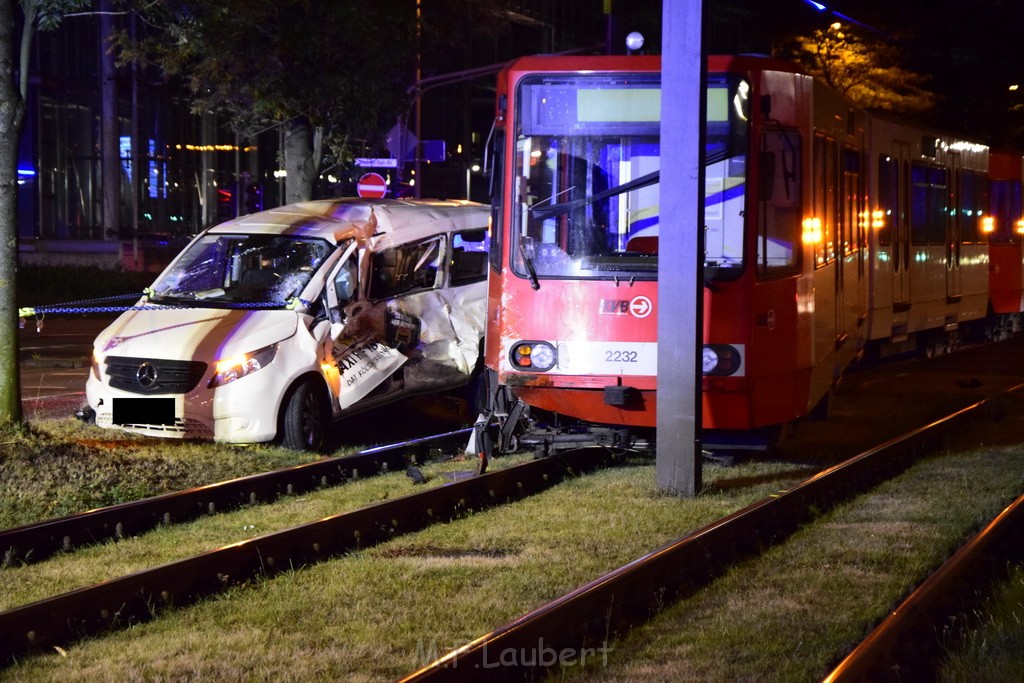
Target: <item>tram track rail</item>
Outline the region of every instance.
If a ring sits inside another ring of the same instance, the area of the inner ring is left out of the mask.
[[[479,637],[409,674],[401,681],[472,681],[486,668],[490,681],[515,681],[539,679],[560,663],[560,653],[568,653],[577,662],[588,653],[603,652],[609,641],[621,637],[679,599],[693,595],[720,576],[733,565],[785,540],[822,510],[828,509],[867,491],[902,472],[924,454],[940,447],[970,420],[979,419],[995,407],[999,397],[1022,390],[1023,384],[999,395],[975,403],[846,460],[815,475],[792,488],[756,502],[678,540],[645,555]],[[911,632],[905,625],[890,638],[882,639],[883,647],[898,652],[893,643]],[[915,622],[917,628],[927,628],[928,620],[938,618],[935,611],[921,610],[925,620]],[[965,577],[970,570],[969,562],[953,573],[952,582]],[[843,680],[870,680],[872,675],[852,676]],[[944,588],[931,593],[940,597]]]
[[[923,582],[823,679],[827,683],[851,683],[857,681],[900,681],[933,679],[945,646],[957,640],[970,620],[966,618],[977,609],[992,582],[1005,576],[1008,564],[1024,562],[1024,548],[1019,541],[1024,532],[1024,496],[1020,496],[956,552]]]
[[[66,645],[84,637],[146,621],[167,609],[184,606],[253,579],[295,569],[373,545],[468,513],[518,500],[610,463],[614,455],[605,448],[585,448],[483,474],[229,545],[202,554],[141,571],[0,612],[0,663],[12,663],[18,656],[49,647]]]
[[[204,515],[218,513],[248,505],[273,502],[283,495],[292,495],[342,484],[351,480],[406,468],[410,460],[421,463],[432,446],[467,438],[473,428],[467,428],[390,444],[367,448],[355,454],[324,459],[267,472],[255,474],[134,501],[104,507],[7,529],[0,530],[0,566],[18,562],[38,562],[59,553],[110,540],[121,539],[159,527],[191,521]]]

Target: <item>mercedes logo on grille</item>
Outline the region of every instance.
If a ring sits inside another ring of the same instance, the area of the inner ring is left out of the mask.
[[[151,388],[156,382],[158,377],[158,373],[155,366],[148,362],[143,362],[139,367],[136,374],[136,378],[140,386],[144,388]]]

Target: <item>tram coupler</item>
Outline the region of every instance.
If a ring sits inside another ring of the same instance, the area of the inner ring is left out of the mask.
[[[493,444],[488,429],[493,418],[493,411],[488,410],[480,414],[473,426],[472,442],[473,450],[477,455],[477,464],[475,470],[475,474],[480,475],[485,473],[487,468],[488,462],[493,453]]]
[[[520,438],[521,445],[533,447],[535,459],[540,459],[561,451],[585,447],[600,446],[616,450],[623,450],[633,447],[635,440],[628,429],[619,429],[593,426],[583,431],[568,431],[536,430],[528,433]]]

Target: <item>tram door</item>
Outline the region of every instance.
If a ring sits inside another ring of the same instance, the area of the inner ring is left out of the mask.
[[[911,249],[909,217],[910,187],[910,159],[909,143],[895,140],[893,152],[895,163],[896,177],[895,188],[895,207],[890,220],[893,228],[892,249],[893,302],[898,307],[909,304],[911,299],[910,267],[912,254]]]
[[[959,209],[961,202],[961,185],[962,159],[958,153],[950,153],[948,168],[951,206],[947,207],[946,215],[950,217],[947,222],[946,255],[946,266],[947,300],[952,301],[958,300],[961,294],[961,272],[960,268],[962,239],[961,230],[961,218]]]
[[[859,319],[866,311],[866,301],[864,269],[865,241],[863,217],[864,207],[861,168],[862,161],[860,151],[855,147],[844,145],[838,150],[837,223],[838,262],[836,296],[837,306],[837,340],[843,340],[856,332]]]

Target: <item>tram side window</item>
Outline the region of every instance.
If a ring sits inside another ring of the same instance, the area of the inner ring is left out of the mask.
[[[369,295],[372,300],[384,299],[420,290],[430,289],[437,286],[440,269],[441,238],[433,238],[417,244],[405,245],[377,253],[373,255],[370,291]]]
[[[768,131],[763,136],[760,160],[760,217],[757,240],[757,272],[760,277],[765,278],[791,273],[798,266],[801,223],[802,176],[800,167],[801,151],[801,139],[795,131]]]
[[[821,267],[836,260],[835,225],[835,214],[836,208],[835,195],[836,177],[835,148],[834,141],[822,135],[816,135],[814,141],[814,188],[812,200],[812,215],[811,220],[815,222],[817,228],[805,232],[805,239],[813,244],[814,251],[815,267]]]
[[[1020,240],[1020,234],[1018,230],[1018,223],[1024,215],[1022,208],[1022,196],[1021,185],[1018,181],[1000,180],[992,180],[991,185],[990,211],[995,221],[995,230],[990,236],[992,243],[1014,243]]]
[[[897,162],[889,156],[884,154],[879,156],[878,171],[878,183],[879,201],[878,210],[880,214],[876,223],[879,237],[879,245],[886,247],[892,244],[893,230],[898,219],[898,206],[899,168]]]
[[[502,267],[502,252],[504,236],[501,227],[503,223],[503,203],[500,199],[504,181],[504,149],[505,135],[500,132],[495,132],[492,145],[493,156],[492,169],[489,179],[489,193],[491,200],[491,222],[492,230],[488,231],[492,237],[490,241],[489,262],[492,269],[496,272],[500,272]]]
[[[948,215],[948,186],[946,169],[914,163],[911,168],[911,238],[913,243],[919,245],[931,244],[936,245],[945,244]]]
[[[840,224],[842,250],[844,255],[850,255],[864,246],[863,225],[860,219],[863,212],[863,200],[860,190],[860,153],[854,149],[846,148],[843,151],[842,186]]]
[[[962,241],[966,243],[987,243],[989,236],[984,230],[983,219],[986,214],[985,209],[988,205],[988,180],[987,175],[972,171],[963,171],[961,180],[960,211]]]

